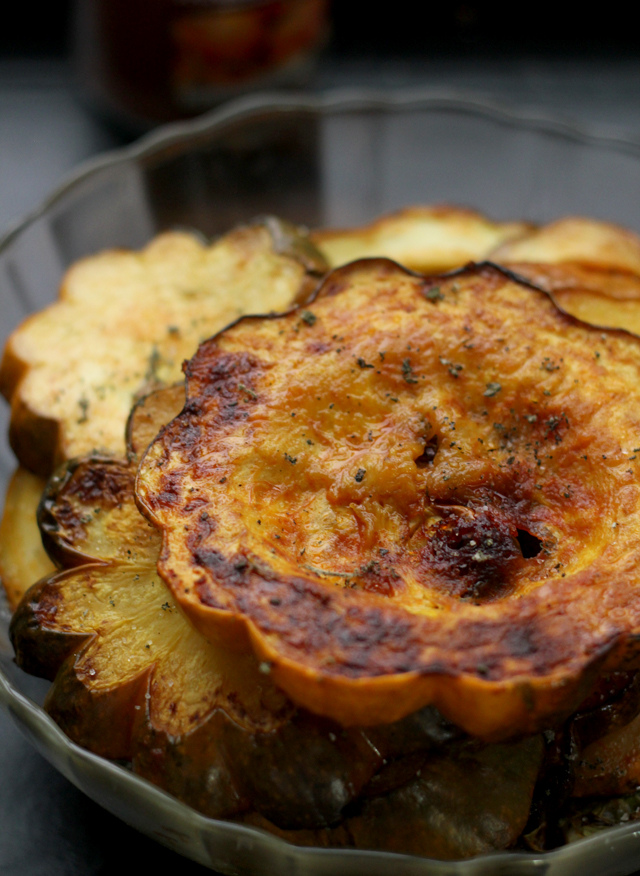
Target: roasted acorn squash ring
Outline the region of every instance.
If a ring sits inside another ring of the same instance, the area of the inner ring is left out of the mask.
[[[383,258],[353,263],[330,274],[311,305],[281,317],[246,317],[204,344],[186,367],[188,403],[157,438],[140,465],[136,488],[140,507],[164,535],[159,570],[194,624],[206,635],[245,648],[249,640],[276,682],[299,704],[348,725],[391,722],[430,702],[470,733],[492,740],[537,731],[573,713],[605,668],[636,665],[640,616],[640,340],[624,332],[593,329],[559,310],[547,294],[491,263],[428,279]]]

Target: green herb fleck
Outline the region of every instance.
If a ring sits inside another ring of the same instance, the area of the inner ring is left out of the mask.
[[[78,405],[81,411],[81,415],[77,422],[79,424],[84,423],[88,420],[88,416],[89,400],[83,396],[78,401]]]
[[[242,383],[238,383],[238,391],[243,392],[252,399],[256,399],[257,395],[254,390],[253,390]]]
[[[425,297],[429,300],[434,301],[439,301],[444,300],[444,296],[440,289],[441,288],[437,286],[429,289],[424,292]]]
[[[410,384],[414,384],[418,382],[418,380],[413,372],[411,362],[409,358],[403,360],[401,368],[402,368],[402,374],[405,381]]]
[[[502,388],[500,384],[496,382],[491,382],[486,385],[485,393],[483,393],[484,397],[492,397],[496,395],[500,392]]]

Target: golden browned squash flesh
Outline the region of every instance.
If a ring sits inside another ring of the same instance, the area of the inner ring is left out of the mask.
[[[547,294],[488,264],[445,276],[424,278],[385,260],[357,262],[331,273],[310,305],[276,319],[247,318],[202,345],[187,367],[187,404],[151,446],[140,466],[136,488],[141,507],[161,532],[163,545],[159,569],[184,611],[203,634],[242,650],[250,645],[293,701],[345,725],[372,725],[399,719],[429,703],[471,734],[493,740],[546,728],[576,710],[603,671],[636,665],[640,614],[638,587],[640,563],[640,340],[624,332],[595,330],[560,311]]]
[[[337,267],[358,258],[382,256],[391,258],[408,268],[423,272],[435,272],[459,267],[470,261],[491,260],[507,266],[553,294],[560,307],[575,316],[597,326],[618,327],[640,333],[640,238],[631,231],[612,224],[582,217],[568,217],[538,228],[523,222],[497,223],[472,210],[443,205],[410,207],[382,217],[369,225],[345,230],[320,230],[312,233],[312,238],[331,266]]]
[[[44,477],[61,461],[99,451],[122,456],[124,426],[135,397],[157,385],[180,380],[182,361],[193,354],[199,342],[246,312],[263,313],[287,309],[295,299],[303,299],[315,286],[326,265],[300,231],[271,218],[264,223],[237,229],[210,246],[194,235],[176,231],[160,235],[140,252],[110,251],[81,260],[70,269],[63,280],[58,301],[45,310],[28,318],[10,337],[0,366],[0,390],[11,404],[10,443],[22,465]]]
[[[548,265],[540,263],[516,263],[507,266],[520,276],[549,292],[558,306],[566,312],[594,326],[613,328],[622,328],[640,335],[640,275],[612,270],[598,269],[575,264],[557,265]]]
[[[488,253],[503,244],[533,231],[533,226],[523,222],[497,223],[472,210],[445,205],[409,207],[382,217],[369,225],[351,229],[326,229],[313,232],[311,236],[313,241],[333,268],[361,258],[384,256],[392,259],[411,269],[426,272],[442,271],[486,258]]]
[[[11,478],[6,495],[3,516],[0,525],[0,580],[5,591],[10,608],[14,610],[27,589],[40,578],[52,573],[55,567],[44,550],[36,520],[36,513],[45,484],[44,480],[19,466]]]

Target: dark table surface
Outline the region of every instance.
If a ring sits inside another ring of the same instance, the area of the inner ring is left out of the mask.
[[[81,794],[34,751],[4,712],[0,712],[0,875],[71,876],[78,874],[112,874],[133,852],[149,872],[165,872],[177,866],[183,875],[208,871],[181,858],[130,829]],[[458,60],[328,60],[321,65],[313,86],[319,88],[350,85],[400,86],[415,85],[456,88],[518,108],[559,115],[584,126],[640,138],[640,59],[616,57],[586,58],[509,59],[471,63]],[[71,78],[64,61],[22,60],[0,61],[0,234],[33,208],[72,169],[91,156],[124,143],[122,136],[110,129],[76,99]]]

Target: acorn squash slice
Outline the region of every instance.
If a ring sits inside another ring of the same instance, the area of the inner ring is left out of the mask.
[[[19,466],[12,476],[6,493],[3,515],[0,524],[0,581],[4,589],[10,609],[14,610],[29,587],[40,578],[53,573],[55,567],[43,548],[36,520],[36,511],[47,481]]]
[[[133,770],[204,813],[221,818],[252,811],[284,830],[319,829],[342,820],[344,808],[353,803],[384,763],[435,751],[462,735],[434,710],[428,708],[397,723],[365,731],[356,728],[348,730],[296,707],[274,684],[266,664],[260,664],[252,653],[236,654],[206,639],[191,625],[155,570],[161,538],[136,509],[133,490],[136,451],[145,447],[151,434],[179,411],[185,398],[183,386],[161,390],[140,401],[132,412],[127,431],[131,462],[109,458],[89,458],[68,463],[48,484],[38,514],[44,544],[62,570],[34,585],[17,608],[10,627],[18,664],[27,671],[54,680],[44,707],[73,741],[102,756],[132,761]],[[540,759],[532,754],[532,770]]]
[[[204,635],[242,650],[250,645],[293,701],[345,725],[371,725],[397,720],[429,703],[473,735],[497,740],[551,726],[576,710],[603,671],[637,665],[640,624],[640,340],[624,332],[595,330],[560,311],[548,295],[489,263],[426,279],[384,259],[353,263],[329,275],[312,304],[279,318],[246,318],[202,345],[187,367],[187,402],[182,413],[156,438],[140,465],[136,488],[140,506],[161,533],[164,544],[158,569],[187,615]]]
[[[569,216],[535,229],[530,228],[526,234],[501,241],[488,255],[493,261],[510,264],[519,262],[557,264],[578,264],[589,267],[630,273],[640,275],[640,239],[636,233],[617,225],[589,218]]]
[[[533,230],[519,238],[505,241],[487,257],[506,265],[520,275],[551,293],[559,306],[567,312],[593,325],[622,328],[640,335],[640,237],[631,231],[612,224],[579,217],[568,217]]]
[[[495,222],[474,210],[448,205],[408,207],[380,217],[368,225],[347,229],[322,229],[311,232],[311,239],[333,268],[361,258],[384,256],[394,260],[413,270],[432,272],[456,268],[468,262],[485,259],[490,251],[526,236],[535,228],[526,222]]]
[[[301,230],[269,217],[262,222],[234,230],[209,246],[194,234],[176,231],[159,235],[140,252],[110,250],[78,261],[65,274],[57,302],[29,318],[10,335],[0,367],[0,390],[11,404],[10,444],[22,465],[45,478],[62,461],[96,452],[124,455],[123,430],[134,399],[159,385],[172,383],[181,378],[182,361],[193,354],[199,342],[243,314],[284,310],[297,300],[303,300],[314,288],[327,266]]]
[[[425,855],[448,849],[456,858],[478,853],[478,827],[487,850],[513,845],[522,829],[543,755],[540,737],[493,749],[468,741],[433,709],[424,709],[399,722],[365,730],[344,728],[296,707],[273,684],[269,672],[251,654],[237,655],[209,642],[190,625],[155,571],[160,538],[135,509],[132,466],[119,460],[95,458],[70,463],[47,485],[38,516],[46,546],[64,570],[34,586],[15,612],[11,630],[18,663],[27,670],[54,680],[45,708],[74,741],[101,755],[131,761],[133,770],[200,811],[215,817],[233,817],[262,826],[297,843],[398,848],[397,832],[376,799],[389,793],[398,795],[406,785],[409,802],[420,787],[422,805],[403,815],[418,831],[409,848]],[[180,403],[181,387],[162,390],[139,402],[131,416],[128,429],[130,454],[146,444],[152,425],[170,417]],[[465,794],[473,767],[479,788],[490,782],[494,794],[483,802],[482,814],[446,810],[446,826],[434,824],[444,791],[440,774],[446,778],[448,800],[453,803],[457,791]],[[502,768],[488,775],[483,763],[498,756]],[[469,751],[475,752],[462,771],[454,766]],[[425,808],[432,814],[428,831],[423,824]]]

